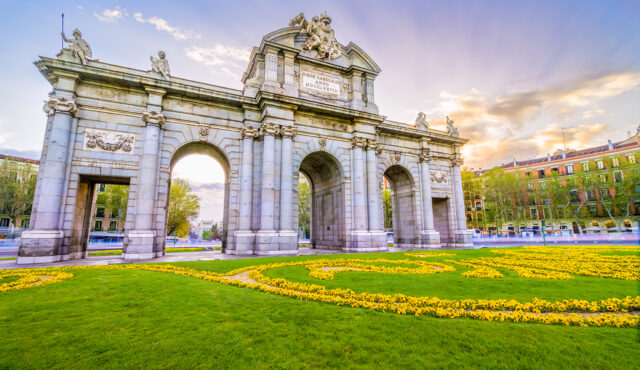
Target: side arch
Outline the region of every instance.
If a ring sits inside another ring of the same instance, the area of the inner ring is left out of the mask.
[[[418,203],[419,195],[414,177],[406,167],[396,164],[390,166],[385,170],[383,175],[388,180],[391,189],[392,217],[392,227],[394,234],[394,246],[402,248],[414,248],[420,246],[420,228]]]

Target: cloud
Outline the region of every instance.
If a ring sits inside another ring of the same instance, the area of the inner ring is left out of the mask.
[[[463,94],[441,92],[439,104],[433,109],[425,112],[431,126],[437,129],[443,129],[445,125],[444,116],[448,115],[454,120],[462,136],[471,140],[463,148],[467,166],[477,168],[487,168],[516,158],[521,160],[544,155],[566,145],[575,149],[598,144],[599,139],[609,126],[601,119],[606,117],[606,112],[602,109],[593,107],[604,100],[619,95],[640,85],[640,72],[623,72],[592,76],[586,76],[556,84],[523,91],[510,92],[497,96],[483,93],[475,89]],[[598,122],[583,122],[595,118],[600,118]]]
[[[172,26],[165,20],[161,18],[153,16],[145,19],[141,13],[137,12],[138,13],[134,13],[134,18],[137,22],[142,23],[148,23],[153,24],[158,31],[164,31],[170,34],[177,40],[200,39],[201,35],[195,33],[194,31],[181,28],[176,26]]]
[[[213,66],[218,68],[211,69],[214,74],[227,75],[237,79],[239,78],[239,72],[231,70],[234,69],[238,70],[243,68],[249,60],[250,52],[250,48],[229,46],[229,45],[216,44],[211,47],[192,46],[185,49],[186,56],[194,60],[207,66]]]
[[[94,16],[98,18],[99,21],[103,22],[116,23],[124,19],[124,17],[128,15],[126,10],[121,9],[118,5],[113,9],[104,9],[102,13],[100,14],[94,12]]]

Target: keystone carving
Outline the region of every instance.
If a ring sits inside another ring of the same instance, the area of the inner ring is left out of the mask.
[[[142,120],[148,125],[155,125],[161,128],[163,127],[165,122],[165,118],[162,112],[150,111],[144,111],[142,114]]]
[[[326,146],[327,142],[326,138],[321,137],[319,138],[318,139],[318,143],[320,147],[320,148],[324,149]]]
[[[209,127],[207,126],[201,126],[199,129],[199,134],[202,139],[206,139],[208,137],[209,133]]]
[[[394,159],[399,162],[401,159],[401,152],[397,151],[395,151],[394,154]]]

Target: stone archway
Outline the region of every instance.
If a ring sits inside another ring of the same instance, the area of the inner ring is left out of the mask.
[[[342,167],[336,158],[327,152],[323,151],[317,151],[309,154],[302,160],[299,169],[310,181],[311,217],[311,244],[312,248],[331,249],[343,249],[346,240],[345,217],[345,201],[344,176]]]
[[[413,178],[407,169],[399,165],[392,165],[384,172],[384,176],[388,179],[391,189],[392,201],[392,212],[394,239],[394,246],[402,248],[414,248],[420,245],[420,229],[417,218],[415,183]]]
[[[163,214],[165,220],[159,220],[164,226],[164,235],[166,235],[168,218],[168,206],[170,201],[169,190],[171,187],[171,174],[175,164],[188,155],[197,154],[206,155],[213,158],[219,163],[223,170],[225,175],[224,184],[224,195],[222,229],[222,250],[225,251],[228,245],[229,212],[230,213],[229,207],[230,183],[229,178],[230,166],[229,161],[222,149],[209,142],[197,141],[199,142],[189,142],[179,147],[173,154],[169,163],[169,175],[167,181],[167,196],[165,210]],[[204,168],[201,170],[205,171],[208,169]]]

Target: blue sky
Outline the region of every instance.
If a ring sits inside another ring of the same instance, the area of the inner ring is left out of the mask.
[[[418,111],[424,111],[433,127],[442,126],[446,114],[456,121],[462,136],[472,139],[464,150],[466,166],[476,168],[486,168],[518,158],[523,159],[544,155],[563,145],[563,130],[569,147],[578,148],[622,139],[640,123],[640,1],[294,1],[17,1],[4,0],[0,17],[0,36],[2,59],[0,101],[0,151],[37,157],[42,145],[45,121],[41,108],[50,86],[31,63],[40,55],[53,56],[60,50],[60,12],[65,12],[65,30],[68,36],[78,26],[100,61],[144,69],[149,69],[149,56],[161,49],[166,51],[173,75],[229,87],[241,88],[239,77],[245,69],[250,49],[259,43],[264,34],[285,26],[299,11],[310,17],[325,11],[330,13],[337,40],[345,45],[353,41],[369,54],[383,70],[376,81],[376,99],[382,114],[394,120],[412,123]]]

